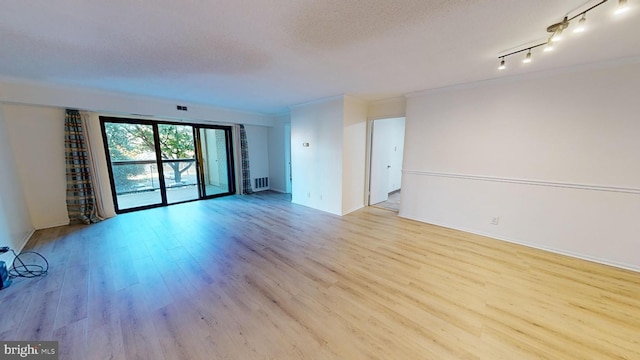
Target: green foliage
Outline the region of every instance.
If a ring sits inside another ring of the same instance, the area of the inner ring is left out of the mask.
[[[155,159],[155,143],[153,131],[153,127],[149,125],[120,123],[106,123],[105,128],[112,160],[150,160]],[[161,156],[163,160],[195,159],[195,152],[192,126],[158,124]],[[114,169],[114,176],[117,183],[124,183],[139,174],[144,170],[139,166],[117,166],[118,170]],[[173,171],[174,182],[180,182],[183,173],[189,169],[195,162],[188,162],[182,163],[176,162],[165,162]]]
[[[130,133],[128,132],[126,128],[130,124],[110,123],[105,123],[105,131],[107,136],[111,161],[131,160],[136,158],[136,147],[132,141]]]
[[[195,154],[192,128],[189,126],[167,125],[159,125],[159,133],[161,152],[163,159],[193,159]]]

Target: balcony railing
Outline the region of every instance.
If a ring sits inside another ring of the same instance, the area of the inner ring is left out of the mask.
[[[116,193],[118,200],[118,208],[125,209],[162,203],[159,174],[155,160],[126,160],[112,162],[112,168]],[[198,198],[197,175],[195,163],[195,159],[162,160],[165,185],[167,192],[167,203],[174,203]],[[178,167],[178,171],[173,169]]]

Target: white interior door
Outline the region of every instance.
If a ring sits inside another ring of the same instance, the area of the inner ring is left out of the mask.
[[[372,128],[371,158],[370,185],[370,193],[369,204],[371,205],[386,201],[388,198],[388,183],[390,166],[389,161],[389,157],[386,144],[386,134],[380,129],[376,130],[376,121],[373,121]]]
[[[285,150],[285,191],[290,194],[292,191],[292,186],[291,163],[291,127],[289,123],[284,126],[285,135],[284,136],[285,142],[284,146]]]

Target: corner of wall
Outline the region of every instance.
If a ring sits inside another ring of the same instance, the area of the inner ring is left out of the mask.
[[[6,121],[4,115],[4,107],[0,102],[0,161],[3,165],[3,170],[0,174],[0,245],[4,246],[8,246],[16,250],[22,249],[33,233],[34,230],[28,208],[27,202],[24,195],[24,189],[18,175],[18,170],[15,158],[15,153],[10,144],[8,132],[6,129]]]
[[[293,107],[291,113],[291,141],[292,185],[292,202],[335,214],[340,214],[342,210],[342,182],[343,172],[342,168],[343,156],[342,158],[344,103],[342,97],[327,99]]]
[[[360,99],[349,97],[345,97],[343,115],[343,121],[342,164],[343,175],[342,178],[342,215],[363,207],[365,203],[365,177],[367,114],[368,104]]]
[[[406,116],[406,108],[407,102],[406,97],[402,96],[400,97],[396,97],[374,101],[370,102],[368,106],[368,113],[367,118],[370,120],[383,119],[387,118],[402,117]]]

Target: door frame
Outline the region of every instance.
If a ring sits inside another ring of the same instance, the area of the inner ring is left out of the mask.
[[[364,194],[366,206],[371,206],[371,186],[371,174],[372,160],[373,142],[374,122],[378,120],[383,120],[401,118],[405,118],[406,122],[406,115],[399,115],[395,116],[390,116],[371,118],[367,118],[366,135],[366,142],[365,165],[365,194]],[[406,129],[405,131],[405,137],[406,135]]]
[[[232,126],[228,126],[208,124],[202,124],[186,122],[144,119],[106,116],[99,116],[101,131],[108,170],[111,191],[116,214],[174,205],[183,203],[232,195],[236,194],[236,179],[234,159],[234,143],[232,133]],[[109,151],[109,146],[105,128],[105,123],[122,123],[146,125],[152,126],[154,135],[156,158],[156,165],[158,170],[159,186],[161,197],[161,203],[142,206],[124,209],[119,209],[111,158]],[[193,131],[193,138],[195,150],[196,172],[196,176],[199,184],[198,191],[198,198],[169,204],[167,200],[162,159],[160,155],[160,146],[158,125],[168,125],[191,126]],[[226,157],[228,168],[227,172],[229,191],[225,193],[204,196],[204,184],[202,181],[202,152],[199,131],[202,128],[224,130],[227,143],[227,157]]]
[[[371,206],[370,199],[371,166],[373,134],[373,122],[378,119],[367,119],[366,132],[366,142],[365,165],[365,206]]]
[[[198,200],[209,199],[218,197],[231,195],[236,193],[236,187],[234,159],[234,145],[232,133],[232,126],[189,124],[189,125],[193,126],[194,134],[195,147],[198,176],[200,183],[202,184],[198,190],[200,196]],[[206,195],[205,187],[206,187],[204,167],[204,160],[200,129],[204,129],[225,130],[225,139],[227,146],[226,156],[227,166],[227,181],[229,189],[229,192],[225,193]]]

